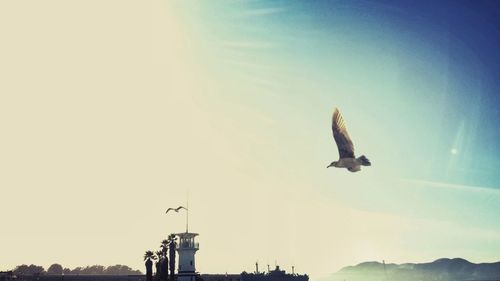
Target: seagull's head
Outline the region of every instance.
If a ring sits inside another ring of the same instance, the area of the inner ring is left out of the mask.
[[[328,165],[327,168],[331,167],[333,167],[331,166],[336,167],[338,162],[336,161],[334,161]]]

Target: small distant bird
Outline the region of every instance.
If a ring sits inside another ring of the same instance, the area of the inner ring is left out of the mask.
[[[183,209],[187,211],[188,209],[182,206],[180,206],[176,208],[168,208],[166,211],[167,214],[170,210],[171,211],[179,212],[179,210]]]
[[[354,147],[352,142],[347,132],[344,120],[338,108],[335,108],[332,119],[332,126],[333,136],[337,145],[339,152],[339,160],[331,163],[327,168],[332,167],[343,168],[347,168],[351,172],[356,172],[361,170],[361,166],[371,166],[370,161],[363,155],[357,158],[355,157],[354,152]]]

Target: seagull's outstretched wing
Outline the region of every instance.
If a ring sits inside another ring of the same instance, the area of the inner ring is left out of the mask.
[[[182,206],[180,206],[176,208],[175,211],[177,212],[182,209],[186,210],[187,212],[188,209]]]
[[[182,206],[180,206],[176,208],[168,208],[166,211],[167,214],[170,210],[171,211],[179,212],[179,210],[183,209],[187,211],[188,209]]]
[[[344,120],[338,108],[335,108],[332,119],[332,126],[333,136],[337,145],[339,152],[339,158],[355,158],[354,153],[354,147],[352,142],[347,132]]]

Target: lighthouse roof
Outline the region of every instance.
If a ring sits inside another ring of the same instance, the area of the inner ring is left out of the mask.
[[[187,238],[194,237],[199,235],[198,233],[185,232],[174,234],[180,237]]]

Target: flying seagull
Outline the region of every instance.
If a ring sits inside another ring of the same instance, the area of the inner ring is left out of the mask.
[[[180,206],[176,208],[169,208],[166,210],[166,214],[167,213],[172,210],[172,211],[179,212],[179,210],[184,209],[187,211],[188,209],[182,206]]]
[[[352,142],[347,132],[344,120],[338,108],[335,108],[332,119],[332,126],[333,136],[337,145],[339,153],[339,160],[331,163],[327,168],[332,167],[343,168],[347,168],[351,172],[356,172],[361,170],[361,166],[371,166],[370,161],[363,155],[357,158],[355,157],[354,152],[354,147]]]

